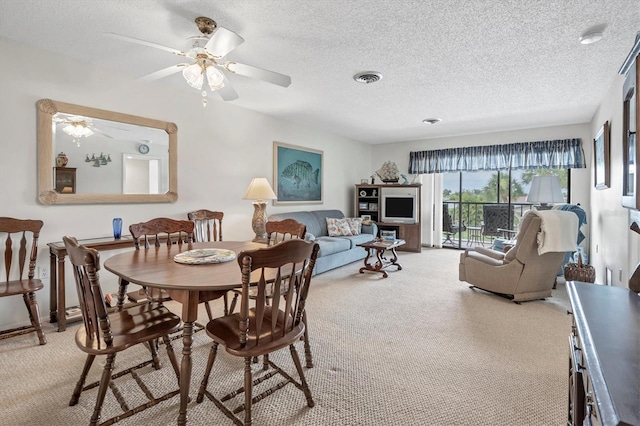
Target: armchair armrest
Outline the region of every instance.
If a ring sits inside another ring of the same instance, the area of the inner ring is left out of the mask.
[[[486,256],[488,256],[494,259],[501,260],[503,260],[505,256],[506,255],[502,252],[482,247],[477,247],[476,246],[475,251]]]
[[[471,251],[467,250],[462,256],[468,259],[473,259],[487,265],[494,266],[503,266],[504,262],[500,259],[495,258],[481,253],[477,251]],[[463,264],[465,261],[463,259]]]

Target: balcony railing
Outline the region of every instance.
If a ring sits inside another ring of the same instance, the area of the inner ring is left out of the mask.
[[[452,228],[455,232],[443,229],[443,247],[453,247],[462,249],[479,245],[491,245],[496,237],[507,239],[514,236],[518,229],[524,213],[532,208],[532,203],[501,203],[463,202],[453,201],[443,201],[443,208],[448,211],[454,225]],[[489,230],[489,226],[485,228],[484,206],[498,206],[505,206],[509,216],[495,229]]]

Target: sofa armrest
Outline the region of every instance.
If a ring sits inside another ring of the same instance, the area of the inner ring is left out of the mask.
[[[361,227],[361,233],[364,234],[372,234],[375,238],[378,234],[378,229],[377,224],[376,224],[372,222],[372,223],[368,225],[364,225],[364,223]]]

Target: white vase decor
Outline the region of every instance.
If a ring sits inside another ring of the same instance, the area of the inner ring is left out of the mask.
[[[386,161],[379,170],[376,171],[376,174],[381,178],[384,183],[397,183],[399,179],[400,175],[399,170],[397,166],[394,162]]]

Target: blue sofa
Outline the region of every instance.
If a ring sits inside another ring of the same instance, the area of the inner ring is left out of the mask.
[[[366,250],[355,245],[373,240],[378,235],[378,229],[375,223],[368,225],[362,225],[361,235],[332,237],[328,236],[326,218],[345,218],[343,212],[339,210],[315,210],[313,211],[305,211],[274,214],[269,216],[268,221],[278,221],[286,219],[293,219],[306,225],[307,232],[306,239],[313,240],[319,244],[319,253],[314,270],[314,275],[366,258]]]

